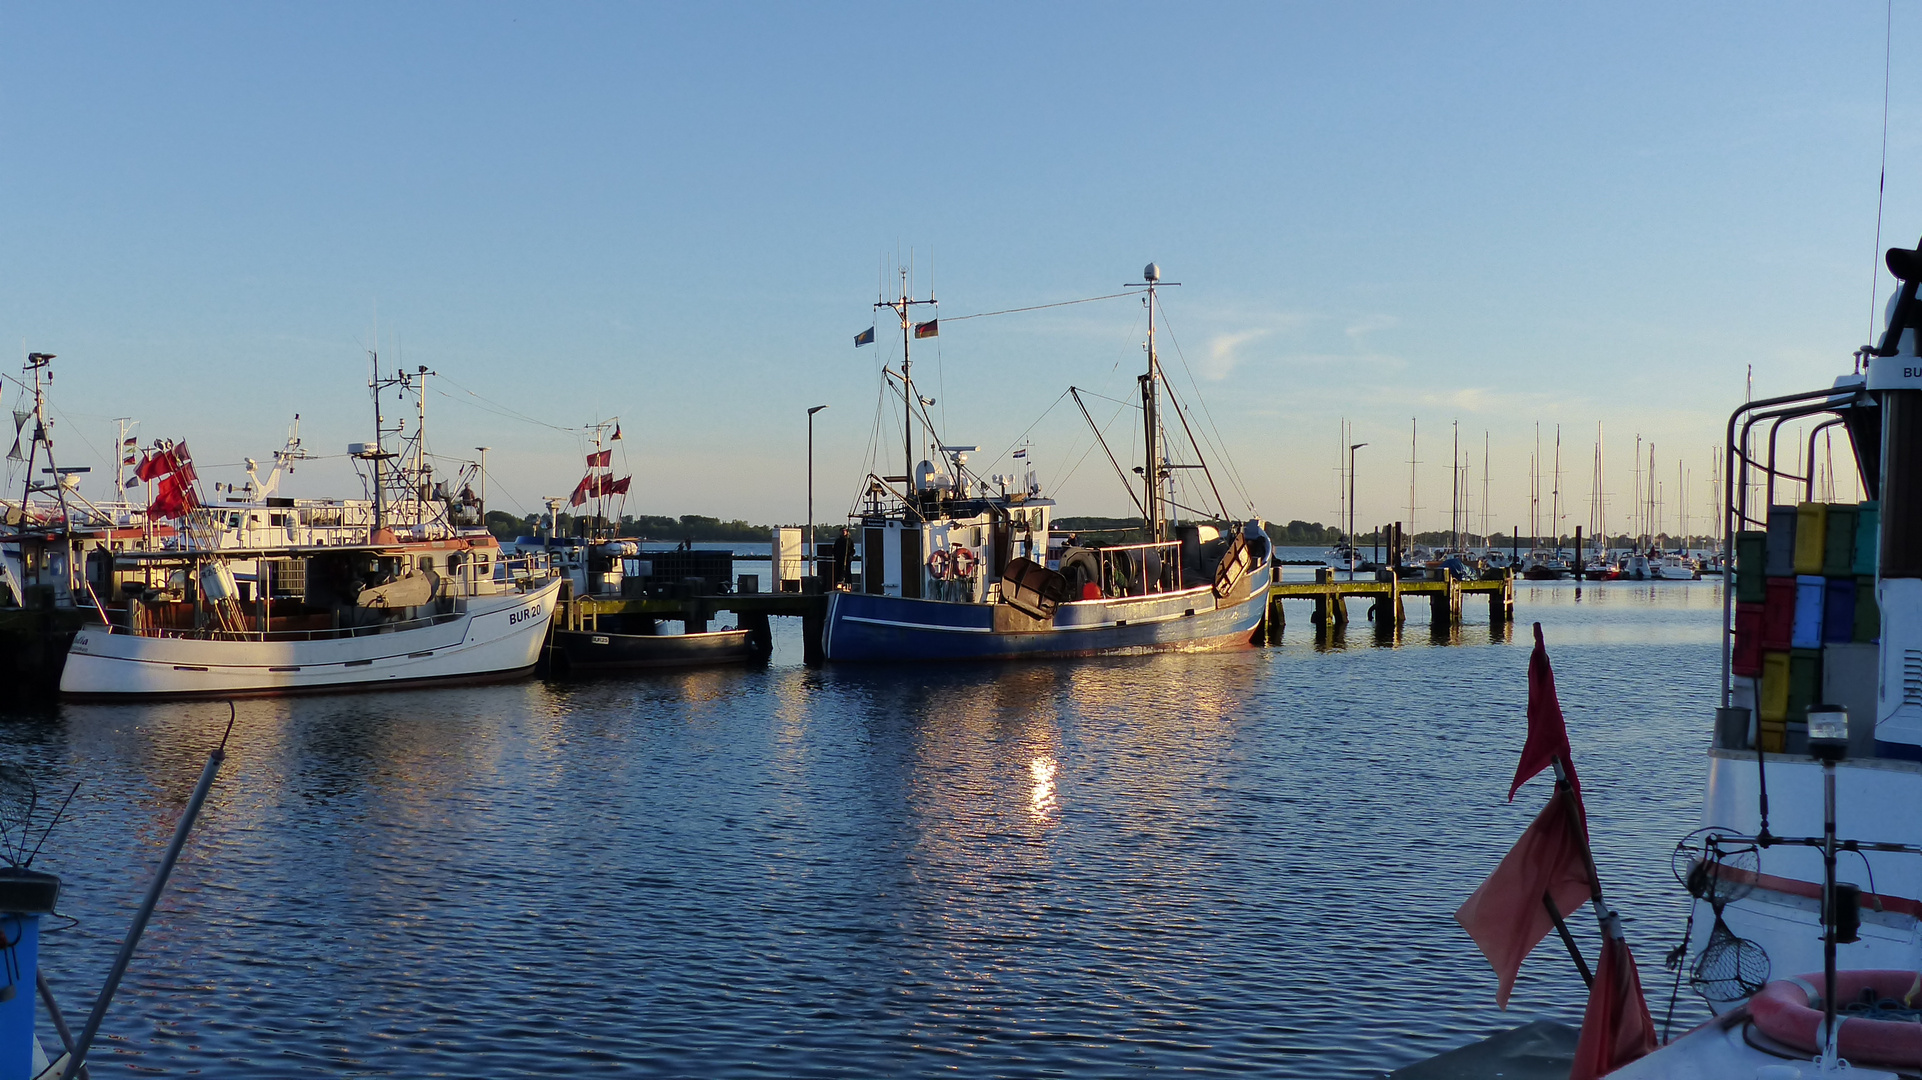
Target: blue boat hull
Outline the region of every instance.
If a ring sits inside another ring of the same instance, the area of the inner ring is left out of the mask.
[[[823,653],[829,661],[869,662],[1067,657],[1117,653],[1207,649],[1247,644],[1263,621],[1270,575],[1266,567],[1254,575],[1246,597],[1219,608],[1212,591],[1206,587],[1160,596],[1083,601],[1060,606],[1052,625],[1038,629],[996,630],[994,605],[901,598],[850,592],[830,594]]]

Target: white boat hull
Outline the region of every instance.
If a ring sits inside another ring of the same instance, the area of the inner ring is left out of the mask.
[[[224,640],[136,635],[89,624],[76,637],[60,681],[61,694],[74,698],[122,698],[262,696],[394,687],[441,681],[483,681],[510,678],[529,673],[536,664],[556,607],[559,580],[525,593],[472,597],[465,613],[411,629],[308,640]]]

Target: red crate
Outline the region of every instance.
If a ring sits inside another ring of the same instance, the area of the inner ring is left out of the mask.
[[[1791,577],[1771,577],[1767,581],[1761,628],[1761,649],[1781,651],[1791,648],[1796,607],[1796,580]]]
[[[1738,603],[1736,607],[1734,641],[1731,660],[1731,672],[1740,676],[1760,676],[1762,667],[1763,634],[1765,605],[1758,603]]]

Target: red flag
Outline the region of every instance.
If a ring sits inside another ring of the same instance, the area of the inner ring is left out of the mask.
[[[134,474],[136,479],[144,481],[152,481],[173,471],[173,464],[169,455],[163,451],[153,451],[144,456],[136,468]]]
[[[593,477],[583,477],[574,490],[570,499],[570,505],[579,506],[586,502],[592,495]]]
[[[1655,1050],[1656,1043],[1652,1019],[1647,1008],[1636,965],[1621,934],[1618,915],[1607,915],[1602,952],[1580,1033],[1570,1080],[1595,1080]]]
[[[169,455],[174,465],[175,471],[181,475],[186,484],[191,485],[197,481],[197,474],[191,461],[190,453],[186,444],[183,442],[176,445],[169,451]]]
[[[588,467],[592,468],[601,467],[609,467],[611,463],[611,448],[587,455],[586,459]]]
[[[199,504],[190,484],[177,472],[165,476],[148,509],[149,517],[171,519],[183,517]]]
[[[624,495],[628,494],[631,477],[624,477],[611,483],[607,493],[613,495]]]
[[[1509,795],[1511,803],[1519,786],[1549,766],[1553,758],[1559,757],[1567,771],[1569,781],[1579,796],[1580,784],[1573,765],[1563,716],[1558,701],[1552,668],[1546,652],[1540,622],[1534,625],[1535,646],[1529,662],[1528,678],[1529,694],[1527,711],[1528,733]]]
[[[1554,926],[1542,898],[1549,895],[1565,918],[1590,898],[1592,890],[1584,856],[1583,824],[1573,812],[1573,801],[1556,794],[1491,874],[1454,915],[1478,946],[1498,975],[1497,1004],[1504,1009],[1520,967],[1525,957]]]

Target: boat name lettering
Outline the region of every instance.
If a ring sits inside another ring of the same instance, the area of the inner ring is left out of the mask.
[[[511,614],[509,620],[510,626],[516,625],[528,619],[538,617],[541,613],[541,605],[537,604],[530,607]]]

